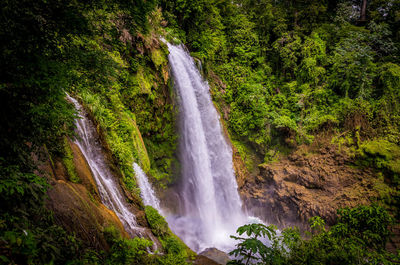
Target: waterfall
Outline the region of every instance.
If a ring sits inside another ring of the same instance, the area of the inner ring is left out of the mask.
[[[161,210],[160,203],[159,199],[157,198],[153,189],[146,175],[141,168],[137,163],[133,163],[133,166],[140,190],[141,196],[145,205],[149,205],[156,209],[161,215],[163,211]]]
[[[210,97],[208,82],[204,81],[197,68],[193,59],[182,45],[176,46],[167,43],[169,50],[169,60],[174,80],[174,84],[178,97],[178,102],[180,114],[180,158],[182,179],[181,187],[179,191],[183,205],[181,212],[176,215],[167,217],[173,231],[185,241],[194,251],[200,251],[208,247],[215,247],[226,251],[232,248],[234,244],[228,235],[234,234],[238,226],[243,224],[249,219],[242,210],[242,205],[239,195],[232,162],[232,151],[223,134],[218,114]]]
[[[74,142],[79,147],[85,158],[90,168],[99,191],[102,202],[111,210],[115,212],[127,231],[131,236],[140,235],[142,234],[142,229],[137,226],[135,215],[130,210],[127,204],[124,196],[121,192],[119,186],[113,178],[111,172],[111,171],[104,158],[101,144],[93,123],[87,116],[87,114],[80,104],[73,98],[67,95],[67,99],[74,104],[75,108],[78,110],[79,118],[75,121],[77,138]]]

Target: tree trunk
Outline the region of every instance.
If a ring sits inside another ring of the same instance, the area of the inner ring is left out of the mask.
[[[360,15],[360,21],[365,22],[366,20],[366,14],[367,4],[367,0],[363,0],[362,3]]]

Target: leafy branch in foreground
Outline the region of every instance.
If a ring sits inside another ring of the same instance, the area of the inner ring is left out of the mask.
[[[389,226],[393,223],[393,219],[384,208],[374,205],[370,206],[361,206],[351,209],[338,209],[338,223],[327,230],[323,219],[319,217],[310,218],[310,228],[313,233],[308,233],[306,238],[302,239],[298,228],[287,228],[278,234],[274,225],[266,226],[262,224],[250,224],[239,227],[237,232],[240,236],[230,236],[239,241],[234,250],[229,254],[239,259],[228,262],[229,265],[266,264],[270,265],[291,264],[392,264],[400,261],[400,256],[386,251],[385,245],[390,236]],[[245,233],[248,237],[239,237]]]

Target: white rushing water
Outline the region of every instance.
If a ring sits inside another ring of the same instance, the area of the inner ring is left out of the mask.
[[[175,88],[178,95],[178,103],[180,110],[180,158],[182,178],[179,192],[183,206],[179,214],[167,217],[173,231],[179,236],[194,250],[198,252],[208,247],[214,247],[227,251],[231,250],[235,243],[229,236],[234,234],[237,227],[247,222],[254,222],[242,212],[242,205],[233,168],[232,157],[232,151],[223,134],[218,114],[211,99],[207,82],[203,79],[195,65],[194,60],[182,45],[176,46],[167,43],[170,52],[169,57]]]
[[[76,132],[78,136],[75,142],[78,146],[83,154],[90,168],[99,191],[102,202],[111,210],[115,212],[127,231],[129,233],[133,236],[141,233],[141,229],[137,225],[135,215],[130,210],[125,200],[124,196],[121,192],[112,176],[111,171],[104,158],[101,145],[93,123],[87,116],[87,114],[80,104],[73,98],[67,95],[68,100],[73,103],[79,114],[79,118],[75,121],[76,125]]]
[[[147,176],[146,175],[142,169],[137,163],[133,163],[133,166],[140,190],[141,196],[145,205],[149,205],[156,209],[160,213],[162,214],[163,212],[160,206],[160,202],[158,198],[157,198],[152,186],[148,180]]]

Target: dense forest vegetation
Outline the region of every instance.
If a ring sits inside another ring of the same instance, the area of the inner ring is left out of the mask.
[[[302,238],[296,228],[286,229],[277,237],[274,227],[250,226],[239,228],[240,234],[247,233],[250,239],[236,238],[241,242],[233,253],[243,258],[230,264],[246,264],[250,260],[264,264],[387,264],[399,262],[399,256],[385,251],[385,244],[390,236],[389,227],[398,224],[400,211],[400,0],[350,0],[334,1],[300,0],[196,0],[70,1],[62,0],[12,1],[4,0],[1,5],[0,110],[0,261],[6,264],[185,264],[191,261],[192,253],[173,235],[165,221],[154,209],[145,207],[148,223],[165,248],[164,255],[149,254],[145,249],[153,243],[145,239],[125,239],[111,227],[103,231],[110,248],[102,251],[91,247],[56,222],[46,204],[49,181],[37,167],[38,156],[62,157],[72,182],[79,182],[68,164],[70,153],[65,143],[67,138],[74,138],[74,123],[77,113],[65,97],[66,93],[74,95],[93,116],[127,190],[137,197],[139,193],[131,164],[139,160],[145,171],[150,173],[162,188],[173,183],[177,165],[176,156],[175,112],[168,74],[167,49],[160,40],[161,36],[171,42],[185,44],[193,56],[202,62],[204,75],[210,83],[212,95],[226,123],[232,142],[250,170],[258,165],[252,160],[254,153],[263,164],[278,160],[301,145],[332,143],[355,159],[357,167],[371,167],[387,185],[374,205],[339,210],[337,224],[328,229],[318,217],[311,220],[311,233]],[[257,239],[267,235],[273,243],[267,247]]]

